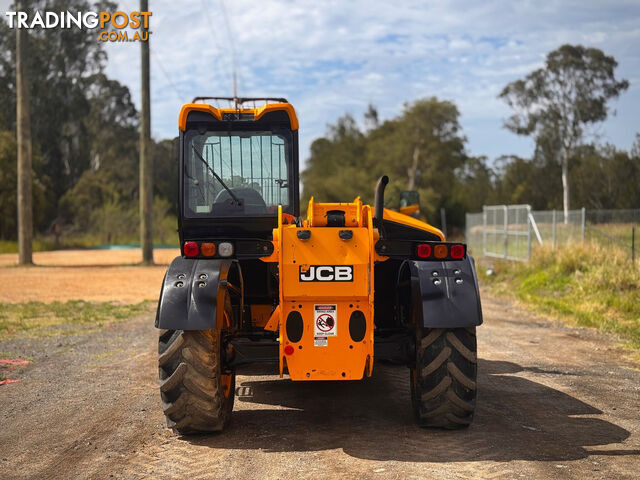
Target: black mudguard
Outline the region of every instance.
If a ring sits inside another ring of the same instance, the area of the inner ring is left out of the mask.
[[[175,330],[194,330],[215,329],[217,325],[217,299],[221,288],[225,288],[228,275],[234,264],[234,260],[210,259],[186,259],[182,257],[177,257],[172,262],[165,275],[160,295],[155,323],[156,328]]]
[[[407,261],[411,276],[413,310],[417,318],[423,317],[423,327],[434,328],[450,328],[469,327],[481,325],[483,320],[474,259],[468,255],[462,260],[441,262],[425,261]]]

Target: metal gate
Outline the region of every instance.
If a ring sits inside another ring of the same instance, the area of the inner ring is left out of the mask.
[[[498,205],[496,206],[483,206],[483,252],[484,256],[501,258],[513,260],[526,261],[530,258],[533,236],[538,243],[542,245],[542,239],[529,205]]]

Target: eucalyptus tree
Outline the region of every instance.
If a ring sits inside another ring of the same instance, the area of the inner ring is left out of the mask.
[[[524,78],[508,84],[499,95],[515,112],[504,123],[506,128],[520,135],[533,136],[538,144],[543,142],[547,145],[551,145],[562,172],[564,220],[568,223],[569,199],[569,161],[576,147],[580,145],[585,135],[585,129],[588,125],[604,121],[609,113],[608,101],[619,96],[629,85],[628,80],[617,80],[614,72],[618,64],[614,57],[605,55],[601,50],[577,45],[564,45],[547,55],[544,66],[530,73]]]

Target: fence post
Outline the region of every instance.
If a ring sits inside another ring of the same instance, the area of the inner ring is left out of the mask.
[[[487,235],[487,219],[486,206],[483,205],[483,256],[486,257],[487,255],[486,243]]]
[[[503,211],[504,219],[504,258],[507,259],[508,255],[508,208],[505,204]]]
[[[515,222],[516,230],[518,231],[520,230],[519,219],[519,208],[515,208]],[[515,240],[515,256],[517,257],[519,254],[519,235],[516,235]]]
[[[531,236],[532,224],[531,219],[532,217],[531,212],[531,208],[528,204],[527,207],[527,253],[527,261],[529,261],[531,257]]]
[[[469,215],[471,215],[467,212],[465,212],[465,241],[468,245],[470,243],[469,240]]]
[[[555,208],[552,212],[552,240],[553,250],[555,251],[557,247],[556,229],[557,227],[557,216]]]
[[[581,212],[581,233],[582,243],[584,244],[585,239],[586,221],[586,211],[585,207],[582,207]]]

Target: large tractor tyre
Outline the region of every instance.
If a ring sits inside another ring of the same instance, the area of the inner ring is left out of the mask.
[[[159,373],[162,407],[167,420],[167,425],[179,434],[189,434],[222,431],[229,422],[233,408],[235,388],[235,373],[223,372],[222,366],[221,329],[211,329],[198,331],[164,330],[160,332],[159,343]],[[225,303],[225,319],[230,319],[230,303],[227,299]]]
[[[474,415],[476,394],[477,350],[475,327],[468,328],[442,329],[424,329],[418,333],[416,347],[416,368],[412,369],[410,378],[412,403],[417,423],[422,427],[433,427],[449,429],[457,429],[469,426]]]

